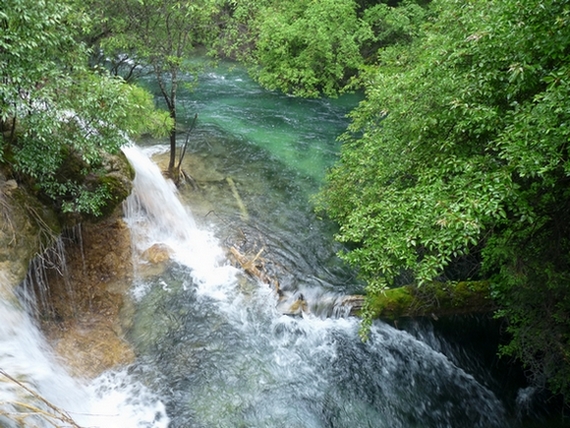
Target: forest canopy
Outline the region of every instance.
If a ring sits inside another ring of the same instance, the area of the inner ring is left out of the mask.
[[[358,79],[361,70],[368,65],[376,63],[378,50],[383,46],[408,43],[415,37],[424,18],[425,10],[420,5],[426,1],[407,0],[392,8],[386,2],[345,0],[322,0],[316,1],[298,0],[228,1],[227,17],[220,29],[220,37],[214,48],[224,55],[236,58],[249,66],[251,74],[265,87],[304,97],[335,96],[347,90],[352,90],[360,86]]]

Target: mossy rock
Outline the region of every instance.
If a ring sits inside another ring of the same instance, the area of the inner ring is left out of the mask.
[[[114,173],[98,178],[98,182],[99,186],[104,186],[109,193],[109,197],[103,207],[101,207],[101,215],[91,220],[99,221],[100,220],[106,218],[113,213],[118,206],[128,197],[132,189],[132,185],[130,181],[126,181],[124,176]]]
[[[105,206],[101,208],[102,215],[95,220],[105,219],[115,211],[115,210],[130,194],[132,190],[132,183],[135,173],[124,153],[120,152],[115,155],[105,155],[103,165],[104,168],[107,173],[97,178],[97,185],[106,187],[110,195]]]
[[[134,170],[123,153],[119,152],[118,154],[102,154],[102,159],[101,163],[96,171],[92,171],[88,174],[82,177],[84,185],[92,191],[99,189],[103,189],[108,196],[105,200],[103,205],[99,207],[100,214],[96,215],[90,214],[66,213],[60,212],[60,221],[66,227],[70,227],[83,222],[97,223],[109,217],[130,194],[132,190],[132,182],[135,174]]]
[[[400,288],[389,289],[384,292],[370,298],[370,303],[374,313],[379,318],[388,318],[393,319],[408,315],[412,306],[414,305],[415,301],[408,287],[398,287]]]

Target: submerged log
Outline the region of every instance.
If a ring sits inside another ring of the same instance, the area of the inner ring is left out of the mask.
[[[226,181],[230,187],[230,188],[235,199],[241,214],[242,220],[247,222],[249,219],[249,214],[237,189],[236,185],[234,181],[231,177],[226,177]]]
[[[361,311],[364,305],[365,300],[365,296],[361,295],[349,295],[342,298],[340,305],[346,308],[349,308],[349,315],[354,316],[358,315]]]

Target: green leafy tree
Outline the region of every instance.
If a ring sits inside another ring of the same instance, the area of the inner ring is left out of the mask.
[[[252,74],[263,86],[299,96],[312,97],[323,95],[334,96],[355,85],[354,79],[365,65],[375,62],[378,48],[388,44],[409,42],[417,32],[417,27],[423,20],[424,10],[414,2],[405,2],[397,8],[382,4],[359,4],[353,0],[317,0],[313,1],[297,0],[267,1],[229,1],[229,18],[225,19],[218,49],[226,54],[250,64]]]
[[[533,372],[537,380],[548,380],[550,388],[570,398],[570,296],[568,292],[570,269],[569,127],[570,4],[561,0],[525,0],[477,1],[437,0],[432,3],[432,15],[422,37],[410,46],[384,48],[379,59],[380,67],[368,71],[365,101],[353,112],[351,129],[345,136],[340,162],[328,174],[328,184],[321,194],[321,203],[340,225],[338,239],[351,247],[342,256],[360,269],[372,295],[405,279],[422,283],[435,279],[455,280],[485,277],[492,280],[494,296],[502,309],[498,314],[507,318],[513,339],[502,351],[519,357]]]
[[[117,152],[128,136],[134,136],[151,129],[159,132],[171,124],[167,117],[155,114],[152,98],[146,91],[126,84],[121,80],[110,76],[104,71],[95,71],[86,67],[88,54],[84,46],[77,41],[81,33],[89,24],[89,19],[62,0],[6,0],[0,10],[0,106],[0,121],[3,133],[1,161],[10,164],[15,172],[26,178],[65,212],[81,212],[97,214],[111,195],[105,184],[83,180],[90,174],[97,174],[102,166],[105,152]],[[73,176],[67,174],[73,161],[76,165]]]
[[[179,173],[175,169],[177,142],[176,122],[177,118],[177,95],[182,84],[190,87],[195,83],[196,75],[201,69],[201,65],[190,60],[202,48],[210,43],[217,33],[216,17],[219,12],[219,6],[217,0],[123,0],[115,2],[109,6],[107,2],[95,1],[89,2],[89,6],[100,18],[100,24],[92,32],[93,40],[97,40],[105,58],[112,58],[115,65],[124,63],[123,59],[128,58],[133,64],[150,68],[158,84],[161,96],[165,104],[173,123],[170,133],[170,157],[168,169],[172,177],[176,179]],[[133,67],[128,67],[129,74]]]
[[[359,50],[362,34],[356,12],[355,4],[352,0],[301,2],[297,1],[281,2],[263,16],[263,26],[257,41],[255,54],[256,60],[261,66],[256,77],[262,85],[279,89],[285,92],[303,96],[315,96],[321,92],[329,95],[337,93],[340,85],[346,84],[350,77],[355,74],[361,64],[361,58]]]

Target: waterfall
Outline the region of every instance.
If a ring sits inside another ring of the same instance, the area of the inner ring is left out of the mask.
[[[161,244],[170,249],[175,260],[191,269],[194,281],[200,285],[203,292],[216,294],[221,297],[225,295],[219,291],[219,286],[231,282],[236,272],[227,262],[224,252],[210,232],[198,229],[191,212],[183,205],[178,197],[176,188],[172,181],[164,178],[159,168],[139,147],[133,145],[123,147],[123,151],[136,171],[132,192],[125,202],[125,218],[130,227],[135,245],[135,253],[139,255],[154,244]]]
[[[83,427],[118,428],[136,428],[141,427],[164,428],[169,424],[163,405],[149,390],[130,376],[126,369],[106,372],[94,380],[78,379],[70,376],[54,354],[35,322],[34,314],[50,310],[47,296],[46,269],[58,269],[64,276],[67,270],[62,243],[60,239],[43,255],[34,259],[23,283],[18,287],[0,270],[0,426],[8,428],[71,426],[71,422]]]
[[[157,243],[167,245],[172,251],[172,265],[166,273],[152,278],[138,278],[142,288],[130,338],[138,348],[139,360],[131,367],[109,371],[92,380],[73,378],[57,359],[24,305],[40,304],[25,294],[18,298],[13,292],[14,285],[0,270],[0,426],[14,428],[24,426],[53,427],[69,416],[81,427],[122,428],[232,427],[236,426],[312,428],[366,426],[397,428],[439,428],[448,427],[499,428],[511,426],[502,404],[482,381],[458,366],[439,349],[407,333],[380,322],[374,323],[368,343],[358,341],[358,321],[351,318],[321,318],[305,314],[296,317],[286,316],[276,310],[277,296],[266,285],[245,281],[239,271],[229,265],[220,246],[212,233],[198,229],[191,213],[180,201],[175,188],[141,149],[131,146],[123,149],[137,172],[133,192],[125,204],[126,219],[131,228],[136,254]],[[45,277],[45,261],[32,264],[29,277],[41,282]],[[65,258],[52,256],[63,264]]]
[[[107,428],[165,428],[169,423],[164,406],[154,393],[136,379],[128,368],[109,371],[92,380],[73,378],[58,360],[32,317],[44,311],[50,312],[46,269],[59,269],[68,292],[72,292],[66,281],[66,264],[62,240],[58,239],[52,248],[32,261],[25,281],[18,287],[0,270],[0,385],[0,426],[10,428],[33,426],[43,428],[63,425],[68,417],[80,426]],[[194,268],[196,281],[206,286],[234,273],[231,267],[217,266],[224,256],[221,249],[209,243],[211,236],[196,229],[190,214],[175,197],[175,190],[170,183],[162,179],[156,167],[137,169],[136,190],[126,205],[129,219],[142,226],[142,231],[133,225],[133,233],[139,232],[139,244],[158,241],[167,236],[165,243],[173,249],[181,261]],[[137,165],[137,159],[150,163],[147,157],[134,148],[125,148],[133,164]]]
[[[283,315],[277,309],[277,295],[267,285],[244,280],[239,271],[229,266],[218,243],[211,233],[199,230],[190,212],[179,200],[176,188],[164,178],[157,167],[143,150],[131,145],[124,150],[136,172],[133,192],[126,203],[126,219],[131,228],[134,244],[139,255],[154,244],[166,245],[171,249],[172,260],[165,272],[138,279],[141,290],[131,336],[145,361],[151,362],[145,373],[153,387],[166,403],[171,428],[192,426],[213,427],[293,427],[306,428],[368,426],[392,428],[441,428],[445,427],[502,428],[510,426],[503,405],[484,383],[457,365],[443,353],[410,334],[380,322],[374,323],[368,343],[362,343],[358,337],[358,320],[351,318],[322,318],[308,314],[294,317]]]

